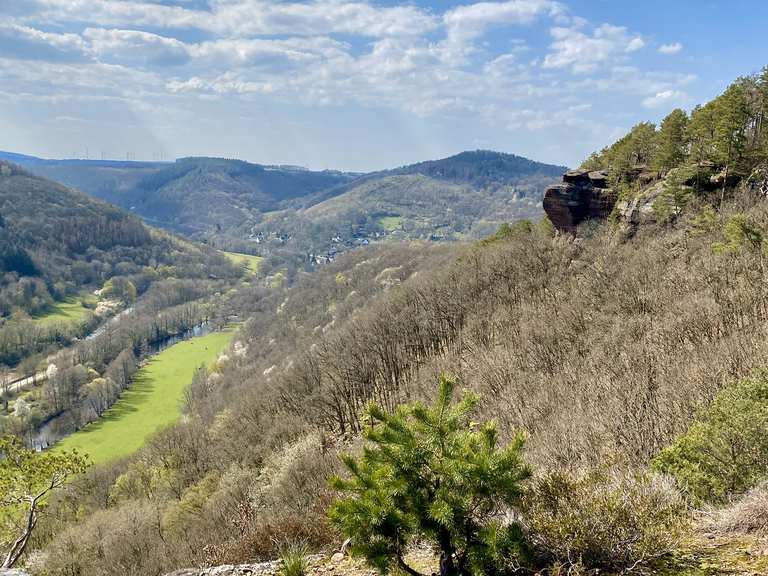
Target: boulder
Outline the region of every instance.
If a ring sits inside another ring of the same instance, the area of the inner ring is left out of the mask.
[[[577,226],[588,219],[606,219],[611,212],[616,202],[616,194],[612,189],[606,188],[608,175],[603,172],[592,172],[580,170],[574,170],[566,173],[563,177],[563,182],[550,187],[545,191],[543,206],[545,212],[556,229],[564,233],[575,234]]]

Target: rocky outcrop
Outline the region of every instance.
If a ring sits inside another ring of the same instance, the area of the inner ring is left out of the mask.
[[[664,181],[660,181],[644,191],[630,199],[619,201],[616,208],[622,222],[627,226],[631,228],[635,228],[639,225],[652,223],[657,221],[656,210],[654,206],[658,199],[664,192]]]
[[[543,203],[544,210],[550,220],[557,230],[564,233],[574,234],[578,225],[583,222],[590,219],[606,219],[613,209],[617,198],[616,193],[608,187],[607,174],[602,171],[571,170],[562,176],[562,183],[549,187],[545,192]]]

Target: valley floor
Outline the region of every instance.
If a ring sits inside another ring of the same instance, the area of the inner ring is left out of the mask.
[[[211,364],[227,346],[235,333],[232,329],[213,333],[180,342],[154,356],[134,377],[130,388],[124,392],[119,401],[98,420],[58,443],[55,450],[77,450],[88,455],[93,463],[99,464],[127,456],[142,447],[148,437],[157,430],[176,421],[179,417],[184,391],[192,381],[195,371],[201,366]]]

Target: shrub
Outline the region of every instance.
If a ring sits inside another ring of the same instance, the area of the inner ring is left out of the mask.
[[[768,482],[764,482],[749,491],[741,498],[729,506],[714,512],[708,520],[703,523],[705,528],[716,532],[746,534],[754,533],[761,534],[768,534]]]
[[[280,573],[283,576],[305,576],[308,568],[307,556],[308,552],[307,547],[303,544],[295,544],[285,547],[281,552],[280,562],[281,560]]]
[[[96,512],[82,522],[72,525],[56,537],[48,547],[44,574],[51,576],[69,576],[74,575],[93,576],[105,574],[163,574],[170,564],[162,530],[159,511],[153,503],[129,502],[120,507]]]
[[[366,415],[369,424],[363,433],[367,443],[359,460],[349,455],[342,458],[350,473],[349,480],[335,479],[334,486],[344,494],[330,509],[330,517],[352,541],[352,552],[362,554],[373,565],[384,573],[396,568],[413,576],[419,574],[403,560],[407,548],[416,541],[431,541],[440,551],[441,575],[496,573],[513,566],[525,553],[521,532],[516,524],[504,523],[505,514],[519,502],[521,484],[530,474],[521,457],[523,437],[518,434],[507,447],[499,448],[494,422],[478,425],[469,420],[478,398],[468,393],[457,405],[452,405],[455,381],[441,376],[437,402],[430,408],[419,403],[401,406],[389,415],[376,405],[369,405]]]
[[[633,568],[675,550],[684,526],[684,501],[671,484],[662,477],[602,469],[579,476],[572,476],[562,473],[551,473],[540,479],[525,497],[523,508],[525,522],[532,545],[542,561],[568,568],[624,570]]]
[[[731,495],[743,493],[768,475],[768,374],[760,374],[755,377],[746,379],[721,391],[711,405],[683,436],[659,454],[653,463],[656,469],[673,475],[678,481],[683,490],[697,501],[724,502]]]

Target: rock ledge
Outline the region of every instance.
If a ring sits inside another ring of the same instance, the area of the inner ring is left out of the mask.
[[[563,175],[563,182],[549,187],[545,192],[543,203],[543,207],[548,217],[557,230],[564,233],[575,234],[577,226],[584,221],[591,219],[606,219],[613,209],[617,199],[615,191],[607,187],[608,173],[601,171],[572,170]]]

